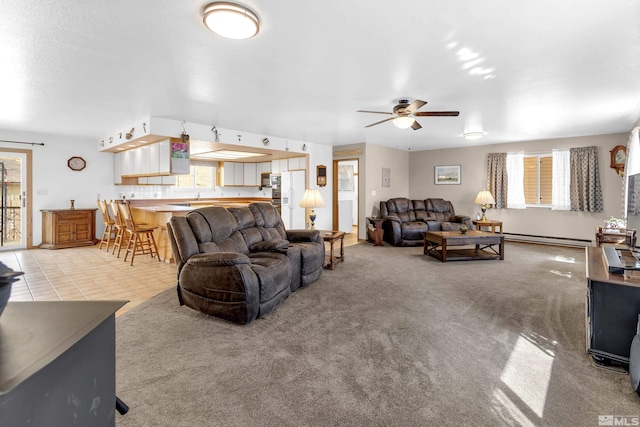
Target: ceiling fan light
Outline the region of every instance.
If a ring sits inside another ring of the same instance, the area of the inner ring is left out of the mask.
[[[475,131],[473,132],[465,132],[463,135],[464,138],[470,140],[474,140],[482,138],[487,133],[480,131]]]
[[[256,35],[259,30],[259,19],[256,14],[245,6],[229,2],[212,2],[205,6],[203,10],[203,23],[213,32],[223,37],[233,39],[247,39]]]
[[[403,129],[408,128],[412,126],[415,120],[414,118],[406,116],[402,116],[404,117],[398,117],[394,119],[393,120],[394,125],[399,128]]]

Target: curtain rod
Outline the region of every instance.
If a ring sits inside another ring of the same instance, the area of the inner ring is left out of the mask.
[[[46,145],[44,143],[28,142],[19,141],[7,140],[0,140],[0,142],[12,143],[16,144],[20,144],[33,145],[31,146],[38,145],[42,146]]]

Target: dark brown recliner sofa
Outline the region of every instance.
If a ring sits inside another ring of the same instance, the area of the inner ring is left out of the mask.
[[[270,312],[300,286],[305,286],[320,278],[324,262],[324,243],[317,230],[285,230],[282,221],[274,207],[267,203],[258,203],[242,208],[206,207],[189,212],[185,217],[172,217],[166,227],[177,267],[178,284],[177,289],[180,303],[201,312],[237,323],[246,324]]]
[[[380,215],[383,219],[384,241],[394,246],[422,246],[425,231],[456,230],[464,223],[470,230],[473,226],[469,216],[456,215],[453,206],[450,201],[433,198],[422,200],[410,200],[406,198],[394,198],[389,200],[380,202]]]

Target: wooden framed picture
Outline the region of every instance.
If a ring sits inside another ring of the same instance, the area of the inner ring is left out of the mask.
[[[461,184],[461,165],[444,165],[442,166],[435,166],[434,183],[437,185],[444,185]]]
[[[390,168],[382,168],[382,187],[390,187]]]

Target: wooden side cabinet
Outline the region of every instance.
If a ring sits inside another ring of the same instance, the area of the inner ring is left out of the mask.
[[[58,209],[42,210],[42,243],[39,248],[50,249],[54,249],[94,245],[98,242],[95,237],[96,221],[96,214],[97,208],[92,209]]]

